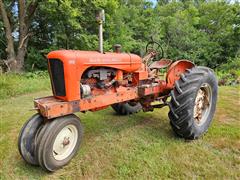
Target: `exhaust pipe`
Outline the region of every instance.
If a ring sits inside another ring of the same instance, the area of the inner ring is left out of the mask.
[[[102,53],[103,53],[103,24],[105,21],[105,13],[103,9],[101,9],[97,14],[96,19],[99,25],[99,52]]]

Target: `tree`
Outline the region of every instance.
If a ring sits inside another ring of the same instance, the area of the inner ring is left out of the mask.
[[[146,0],[93,0],[89,1],[83,0],[45,0],[43,4],[38,0],[0,0],[0,29],[5,31],[0,31],[0,58],[5,59],[13,71],[28,70],[39,69],[41,70],[47,67],[42,53],[47,54],[50,50],[62,49],[97,50],[98,44],[98,29],[95,17],[96,11],[101,8],[105,10],[106,18],[106,23],[104,23],[104,51],[111,51],[113,45],[117,43],[122,45],[123,51],[135,53],[141,55],[145,54],[145,46],[151,37],[162,44],[166,58],[170,58],[174,60],[183,58],[193,60],[196,64],[208,66],[212,68],[225,63],[234,58],[240,53],[240,10],[239,3],[235,2],[220,1],[199,1],[181,0],[177,1],[163,0],[154,1]]]
[[[22,71],[24,67],[24,60],[27,50],[28,43],[29,39],[29,37],[33,35],[33,33],[29,31],[34,14],[39,4],[40,0],[33,0],[27,3],[25,0],[11,1],[12,2],[7,1],[3,2],[3,0],[0,0],[0,12],[1,18],[3,22],[5,32],[6,44],[6,49],[7,59],[6,61],[8,66],[11,71],[18,72]],[[13,37],[13,33],[19,37],[16,38]],[[16,48],[15,45],[15,40],[16,42]],[[18,24],[17,26],[15,25]]]
[[[4,32],[4,29],[3,24],[0,20],[0,58],[3,57],[4,59],[5,50],[6,48],[6,44],[3,32]]]

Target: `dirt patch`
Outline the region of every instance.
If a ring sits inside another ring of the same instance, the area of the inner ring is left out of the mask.
[[[225,111],[220,109],[216,111],[217,121],[223,124],[230,124],[236,120],[230,117],[227,116],[229,115],[222,113]]]
[[[212,144],[214,148],[221,149],[232,149],[240,152],[240,140],[235,141],[233,140],[234,141],[229,141],[229,139],[225,138],[218,138],[220,139],[215,139],[215,140]]]

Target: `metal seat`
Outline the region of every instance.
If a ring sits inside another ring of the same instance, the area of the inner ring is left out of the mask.
[[[168,67],[172,62],[172,60],[168,59],[161,59],[161,60],[153,62],[150,66],[149,68],[152,69],[159,69]]]

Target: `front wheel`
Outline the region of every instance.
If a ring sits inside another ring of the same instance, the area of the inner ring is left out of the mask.
[[[33,115],[24,125],[21,130],[18,137],[18,149],[20,154],[25,161],[30,164],[34,165],[38,165],[38,162],[37,157],[35,152],[36,142],[35,140],[44,123],[44,119],[41,115],[37,113],[38,114]]]
[[[45,126],[39,134],[37,141],[37,150],[39,164],[45,169],[49,171],[54,171],[60,168],[68,163],[74,156],[77,152],[81,143],[83,134],[83,129],[81,125],[78,117],[74,115],[70,115],[58,118],[57,118],[50,122],[44,125]]]
[[[204,67],[195,67],[185,72],[187,73],[182,74],[180,80],[176,81],[174,89],[171,92],[171,100],[169,104],[170,110],[169,114],[170,122],[173,130],[177,135],[186,139],[195,139],[199,137],[206,132],[213,118],[215,112],[217,99],[217,95],[218,89],[216,77],[211,69]]]

